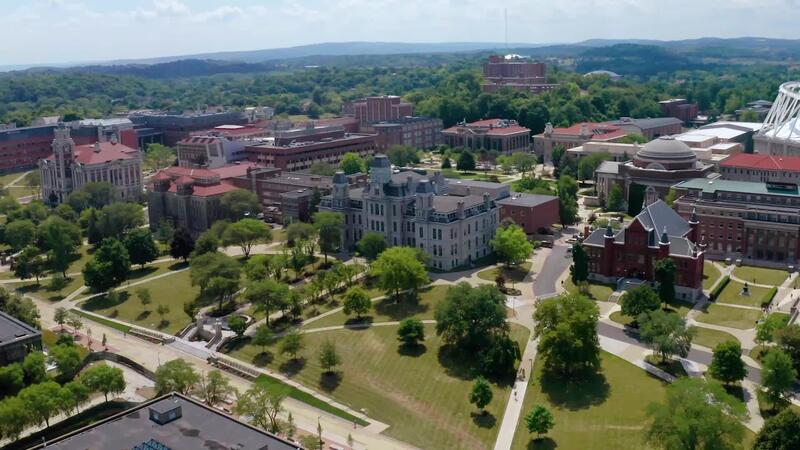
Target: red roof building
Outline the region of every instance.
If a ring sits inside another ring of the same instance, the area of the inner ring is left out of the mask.
[[[445,144],[453,148],[458,147],[470,149],[475,151],[484,150],[495,150],[501,153],[528,152],[530,145],[530,129],[521,126],[514,120],[494,118],[496,119],[485,119],[470,123],[462,122],[442,131]]]
[[[800,183],[800,156],[781,156],[761,154],[752,154],[740,153],[724,159],[720,164],[719,171],[724,179],[743,181],[777,183],[787,183],[796,185]]]
[[[568,127],[562,128],[553,127],[549,122],[546,126],[544,132],[533,136],[533,142],[534,152],[548,162],[552,160],[551,156],[553,148],[560,145],[567,149],[578,147],[589,141],[602,142],[618,142],[628,133],[619,126],[608,123],[581,122]]]

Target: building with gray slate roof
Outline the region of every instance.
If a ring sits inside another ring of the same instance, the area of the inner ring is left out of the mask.
[[[42,345],[41,340],[41,332],[16,318],[4,312],[0,311],[0,367],[16,362],[22,361],[29,352],[35,350],[41,350]]]
[[[409,246],[421,249],[430,255],[429,265],[434,268],[446,270],[469,265],[474,261],[491,253],[490,242],[499,223],[499,209],[496,198],[509,195],[507,190],[497,183],[475,183],[468,186],[459,185],[458,195],[451,195],[449,190],[450,182],[439,172],[429,173],[423,170],[393,170],[386,155],[376,155],[370,169],[370,180],[366,187],[351,190],[339,175],[335,176],[332,195],[323,197],[319,209],[343,213],[345,220],[345,228],[342,242],[347,249],[353,249],[366,232],[381,232],[389,246]]]
[[[619,282],[628,279],[635,279],[650,282],[654,282],[654,269],[657,261],[666,258],[671,258],[677,266],[676,281],[676,293],[679,299],[696,300],[702,293],[703,270],[705,243],[698,243],[700,223],[697,214],[692,214],[687,221],[660,199],[655,201],[647,206],[621,230],[615,232],[611,227],[595,230],[582,243],[588,254],[590,279],[625,286]]]
[[[230,450],[303,450],[300,445],[249,425],[208,406],[179,394],[169,394],[144,403],[81,429],[72,432],[34,448],[44,448],[62,450],[100,450],[123,449],[148,450],[186,450],[207,449]]]

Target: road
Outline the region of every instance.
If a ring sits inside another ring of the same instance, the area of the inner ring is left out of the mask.
[[[537,274],[533,286],[533,292],[535,296],[551,295],[556,293],[556,284],[561,276],[570,266],[572,259],[567,257],[568,246],[556,244],[552,249],[550,254],[544,262],[541,272]]]

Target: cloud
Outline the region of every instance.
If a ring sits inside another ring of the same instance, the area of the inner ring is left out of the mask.
[[[183,2],[179,0],[152,0],[152,5],[148,8],[138,7],[133,13],[134,17],[140,19],[173,18],[185,16],[189,15],[191,12],[190,8]]]
[[[190,20],[194,22],[211,22],[222,21],[245,17],[245,11],[241,8],[236,6],[224,5],[211,10],[194,13],[190,15]]]

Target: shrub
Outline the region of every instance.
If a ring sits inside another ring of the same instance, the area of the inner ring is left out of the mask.
[[[764,307],[768,306],[770,304],[777,293],[778,290],[777,287],[772,287],[767,293],[764,297],[761,302],[761,306]]]
[[[721,280],[717,285],[711,292],[709,298],[711,301],[715,301],[724,288],[725,288],[730,281],[730,277],[726,275]]]

